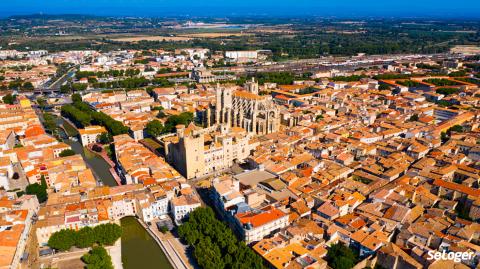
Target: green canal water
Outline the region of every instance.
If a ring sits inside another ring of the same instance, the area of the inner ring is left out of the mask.
[[[138,222],[134,217],[126,217],[121,220],[121,224],[123,232],[122,235],[122,261],[124,269],[173,269],[167,258],[158,244]]]
[[[109,171],[110,165],[102,158],[84,148],[79,141],[75,141],[69,138],[64,140],[64,142],[70,145],[73,151],[78,154],[81,154],[84,160],[93,171],[96,178],[101,181],[104,185],[111,186],[118,186],[114,178]],[[67,122],[60,118],[59,119],[60,124],[62,124],[69,136],[73,137],[77,137],[78,133],[76,129]],[[61,135],[65,135],[63,131]]]

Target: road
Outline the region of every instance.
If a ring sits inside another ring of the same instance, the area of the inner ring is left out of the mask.
[[[35,89],[35,93],[44,93],[59,92],[60,90],[61,85],[63,85],[68,79],[69,78],[74,76],[76,71],[77,66],[74,66],[71,68],[63,75],[60,78],[53,82],[48,85],[44,85],[44,87],[39,88]]]
[[[64,75],[54,82],[50,84],[47,88],[51,90],[59,90],[62,84],[67,81],[68,78],[73,76],[75,74],[75,70],[77,67],[78,66],[74,66],[68,70]]]

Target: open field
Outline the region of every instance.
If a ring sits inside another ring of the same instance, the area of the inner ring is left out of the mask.
[[[225,32],[217,33],[199,33],[183,34],[175,36],[151,36],[147,35],[137,36],[129,36],[109,38],[114,41],[125,42],[130,42],[151,41],[187,41],[191,40],[195,38],[210,38],[231,37],[235,37],[251,35],[251,34],[242,33],[234,32],[231,33]]]
[[[188,41],[192,39],[193,38],[182,36],[134,36],[130,37],[123,37],[110,39],[114,41],[125,42],[130,42],[151,41]]]
[[[228,37],[233,36],[237,37],[240,36],[244,36],[253,35],[248,33],[230,32],[232,33],[227,32],[223,33],[219,32],[220,33],[196,33],[180,35],[179,36],[191,38],[211,38]]]

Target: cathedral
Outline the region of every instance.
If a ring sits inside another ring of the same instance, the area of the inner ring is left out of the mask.
[[[245,84],[245,90],[237,90],[237,86],[225,86],[217,85],[216,90],[216,100],[214,120],[216,124],[226,124],[232,127],[240,127],[244,129],[248,132],[259,134],[268,134],[278,131],[280,126],[280,119],[279,112],[275,105],[269,97],[259,95],[259,88],[258,83],[253,80]]]

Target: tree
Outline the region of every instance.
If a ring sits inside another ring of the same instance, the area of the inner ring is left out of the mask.
[[[14,104],[16,101],[16,95],[13,95],[9,93],[10,94],[4,95],[2,99],[3,103],[8,104]]]
[[[334,269],[350,269],[356,264],[357,260],[355,253],[341,242],[329,246],[331,247],[328,250],[326,258],[329,266],[330,266]]]
[[[164,234],[168,232],[169,230],[167,226],[164,225],[160,227],[159,230],[161,232]]]
[[[184,112],[178,115],[173,115],[168,118],[165,123],[164,133],[174,132],[177,125],[181,124],[182,125],[187,125],[191,122],[193,121],[193,113],[189,112]]]
[[[164,110],[163,106],[155,106],[157,107],[153,107],[152,110],[154,110],[155,112],[155,110],[159,111]]]
[[[449,138],[449,137],[446,132],[441,132],[441,139],[442,143],[445,143]]]
[[[32,83],[30,82],[25,82],[22,87],[22,89],[26,91],[30,91],[34,90],[34,87]]]
[[[74,123],[77,127],[81,127],[82,128],[90,125],[92,118],[90,115],[80,110],[74,106],[69,104],[62,106],[61,111],[61,115],[66,118],[67,118]]]
[[[97,246],[92,248],[88,253],[82,256],[82,261],[86,264],[86,268],[89,269],[114,269],[113,264],[111,258],[105,248],[101,246]]]
[[[45,129],[52,134],[53,134],[56,132],[57,126],[55,118],[52,114],[48,113],[43,113],[44,125]]]
[[[75,246],[79,248],[86,248],[92,246],[95,242],[95,234],[93,229],[89,227],[85,227],[76,232],[75,241]]]
[[[250,248],[246,246],[244,242],[239,242],[231,230],[222,222],[215,218],[212,208],[198,208],[191,212],[187,221],[178,228],[178,233],[183,241],[194,247],[194,257],[201,268],[264,268],[262,259]]]
[[[418,121],[419,119],[419,118],[418,114],[414,114],[410,117],[409,121]]]
[[[102,245],[112,245],[121,237],[122,231],[120,226],[116,224],[112,224],[108,223],[109,224],[106,224],[95,226],[93,230],[94,232],[96,242],[97,242]]]
[[[109,224],[104,224],[98,225],[93,228],[85,227],[77,231],[69,229],[64,229],[53,234],[48,241],[48,245],[53,248],[64,251],[69,249],[73,246],[84,248],[91,247],[95,244],[104,245],[112,245],[121,237],[122,231],[121,227],[116,224]]]
[[[461,133],[465,130],[464,129],[461,125],[455,125],[453,126],[447,130],[447,134],[451,134],[451,132]]]
[[[45,108],[48,104],[46,100],[42,97],[38,97],[36,101],[37,101],[37,103],[40,108],[40,109],[44,110]]]
[[[389,85],[384,83],[383,83],[379,85],[379,90],[389,90],[391,89]]]
[[[69,84],[63,84],[65,85],[61,85],[60,90],[60,92],[66,94],[66,93],[70,93],[71,92],[71,88]]]
[[[353,268],[354,264],[355,265],[354,261],[345,257],[338,257],[336,260],[335,258],[331,265],[332,268],[337,269],[348,269]]]
[[[76,103],[74,102],[82,102],[82,98],[80,94],[76,93],[71,95],[73,96],[71,97],[72,101],[72,102]]]
[[[434,84],[436,86],[453,86],[458,84],[457,82],[449,80],[450,79],[440,79],[434,78],[430,79],[427,79],[423,81],[432,84]]]
[[[110,134],[114,136],[116,135],[128,133],[129,128],[125,126],[122,122],[115,120],[106,114],[102,112],[98,112],[94,110],[86,103],[79,100],[79,95],[75,96],[71,96],[75,103],[62,106],[61,112],[63,116],[69,119],[78,127],[83,127],[88,126],[91,124],[95,124],[103,126],[108,130]]]
[[[112,135],[107,132],[105,132],[101,134],[98,137],[98,141],[103,144],[108,144],[112,142],[113,142],[113,138]]]
[[[42,184],[38,184],[38,183],[31,184],[26,187],[26,193],[30,195],[36,195],[39,202],[42,203],[46,201],[48,197],[46,189],[47,189],[46,184],[46,182],[44,186],[43,181]]]
[[[459,89],[457,88],[438,88],[436,91],[436,93],[445,95],[446,96],[453,94],[455,94],[459,92]]]
[[[74,230],[68,229],[63,229],[59,231],[52,234],[48,241],[48,245],[52,248],[62,251],[66,251],[70,249],[71,247],[75,245],[76,238],[76,234]]]
[[[436,104],[442,107],[446,107],[450,106],[450,102],[449,102],[445,100],[440,100],[436,102]]]
[[[156,120],[151,120],[146,126],[146,130],[147,134],[153,137],[157,137],[159,136],[163,133],[164,129],[164,127],[160,121]]]
[[[63,150],[61,153],[60,151],[59,157],[65,157],[72,156],[76,154],[75,151],[74,151],[71,149],[67,149]]]

